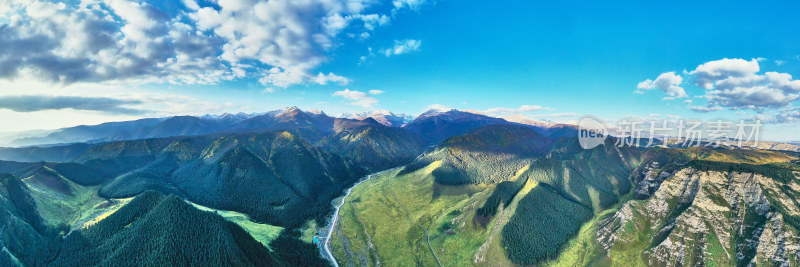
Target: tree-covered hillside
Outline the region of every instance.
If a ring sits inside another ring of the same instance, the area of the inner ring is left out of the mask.
[[[313,241],[328,241],[320,234],[332,211],[332,201],[366,174],[401,165],[356,186],[344,201],[330,242],[335,259],[342,265],[467,265],[490,266],[538,265],[681,264],[733,265],[798,264],[797,230],[800,225],[800,204],[795,200],[800,191],[798,153],[706,147],[682,148],[617,146],[613,137],[594,149],[582,149],[569,127],[541,128],[482,119],[474,113],[432,112],[421,119],[435,130],[421,137],[410,128],[387,127],[370,118],[363,120],[334,119],[322,113],[308,113],[296,109],[239,120],[234,118],[227,122],[251,127],[208,135],[191,135],[213,126],[203,119],[176,117],[172,122],[185,126],[181,136],[78,145],[12,149],[7,155],[22,161],[0,161],[0,264],[6,266],[143,265],[283,265],[300,266],[326,265]],[[425,147],[433,137],[444,139],[433,147]],[[62,162],[34,160],[50,155]]]
[[[465,134],[474,129],[489,125],[502,124],[512,124],[503,119],[491,117],[485,115],[457,110],[453,110],[443,111],[431,110],[422,114],[412,121],[404,125],[403,128],[411,131],[418,135],[430,145],[434,145],[450,137]]]
[[[336,134],[325,138],[318,143],[319,147],[353,160],[358,164],[373,171],[381,170],[401,165],[409,162],[415,159],[425,148],[424,142],[415,134],[405,129],[386,126],[376,123],[364,125],[360,125],[353,127],[341,127]],[[374,121],[371,117],[366,119]]]
[[[474,184],[493,184],[498,183],[512,176],[517,170],[529,164],[536,158],[547,154],[555,140],[541,135],[531,128],[523,126],[509,125],[493,125],[476,129],[465,135],[452,137],[446,140],[437,146],[432,151],[410,163],[404,168],[403,173],[413,172],[434,162],[440,162],[441,166],[432,171],[437,183],[451,185]]]
[[[796,154],[782,152],[710,148],[618,147],[612,137],[605,144],[589,150],[582,149],[575,138],[543,136],[533,129],[522,126],[494,125],[476,129],[464,135],[451,137],[400,170],[378,176],[357,186],[345,201],[332,242],[334,254],[341,265],[371,266],[414,262],[421,264],[496,266],[532,265],[581,266],[659,263],[669,266],[689,263],[727,266],[739,264],[797,264],[796,230],[800,207],[793,199],[800,192]],[[711,177],[733,179],[721,184],[705,181]],[[689,176],[672,177],[688,169],[700,173]],[[728,232],[730,222],[743,233]],[[732,213],[714,213],[725,208]],[[698,220],[706,222],[706,227],[696,224]],[[691,200],[695,194],[704,200]],[[687,251],[682,254],[669,251]]]
[[[276,132],[212,136],[187,137],[114,142],[95,147],[77,158],[80,163],[109,171],[111,178],[98,190],[101,196],[111,198],[122,198],[134,196],[146,190],[152,190],[180,195],[200,204],[215,208],[243,212],[260,221],[276,225],[294,227],[299,225],[309,218],[322,218],[329,209],[329,201],[344,188],[366,174],[365,170],[337,155],[317,148],[295,135],[284,131]]]
[[[0,252],[0,263],[4,266],[138,266],[146,265],[179,266],[284,266],[288,265],[319,266],[327,265],[313,245],[302,242],[290,232],[283,233],[267,247],[257,241],[247,232],[237,225],[212,212],[201,211],[174,195],[165,195],[148,190],[96,223],[70,232],[56,232],[54,228],[42,223],[42,218],[38,216],[36,204],[21,181],[11,175],[4,175],[0,180]]]

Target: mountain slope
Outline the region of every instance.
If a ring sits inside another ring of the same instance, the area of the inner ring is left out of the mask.
[[[310,217],[322,218],[329,209],[329,201],[346,186],[366,174],[365,170],[337,155],[317,148],[292,133],[284,131],[262,133],[153,139],[114,142],[94,147],[77,158],[78,162],[96,168],[108,168],[112,178],[99,189],[99,195],[113,199],[131,197],[147,190],[152,190],[179,195],[199,204],[215,208],[246,213],[256,220],[276,225],[293,227],[301,224]]]
[[[175,196],[167,196],[151,191],[139,195],[131,201],[107,200],[99,198],[83,199],[80,195],[96,193],[96,187],[83,187],[67,180],[60,181],[68,184],[71,192],[61,192],[59,187],[45,182],[54,179],[64,179],[60,173],[50,169],[49,180],[43,180],[42,167],[20,166],[16,164],[1,164],[6,168],[16,165],[32,176],[22,180],[8,174],[0,174],[0,264],[4,266],[32,266],[53,265],[58,266],[163,264],[168,265],[201,265],[214,266],[231,264],[241,266],[326,265],[313,245],[304,243],[292,232],[283,231],[276,237],[270,238],[269,250],[253,238],[258,232],[248,233],[236,224],[252,227],[256,226],[252,222],[246,223],[237,218],[235,223],[227,221],[215,212],[202,212]],[[61,228],[63,222],[74,222],[78,227]],[[255,227],[247,231],[260,231]],[[25,165],[42,165],[30,163]]]
[[[321,140],[317,145],[331,152],[339,154],[372,171],[382,170],[404,164],[411,161],[424,151],[424,143],[416,134],[404,129],[384,126],[379,124],[368,124],[351,127],[343,127],[335,134]]]
[[[162,118],[153,118],[130,121],[104,123],[97,125],[85,125],[61,129],[43,137],[36,137],[22,138],[11,141],[10,143],[17,146],[24,146],[83,142],[93,143],[115,141],[178,136],[200,135],[212,133],[228,129],[235,124],[254,116],[253,114],[227,114],[216,116],[207,115],[199,117],[193,116],[177,116]]]
[[[417,170],[435,162],[439,164],[432,174],[435,178],[437,183],[450,185],[471,184],[491,184],[500,182],[514,175],[517,170],[529,164],[536,158],[542,156],[548,152],[554,140],[541,135],[532,129],[527,127],[514,125],[492,125],[476,129],[465,135],[452,137],[444,141],[427,154],[405,167],[403,173]]]
[[[296,107],[291,107],[284,109],[271,112],[250,118],[232,125],[225,132],[253,132],[276,131],[289,131],[311,142],[315,142],[332,133],[336,123],[341,120],[348,120],[330,117],[326,114],[321,112],[317,113],[304,111]]]
[[[484,126],[496,124],[510,124],[503,119],[452,109],[453,110],[430,110],[422,114],[412,121],[402,127],[419,135],[429,144],[436,144],[450,137],[464,134],[474,129]]]
[[[129,137],[126,139],[137,139],[176,136],[184,136],[208,134],[222,129],[225,125],[215,120],[195,117],[191,116],[174,116],[154,126],[144,130],[141,134]],[[111,139],[114,140],[125,140],[123,139]]]
[[[483,266],[534,265],[555,257],[561,249],[594,214],[619,202],[619,198],[632,190],[633,170],[637,168],[641,152],[635,149],[613,147],[613,141],[592,150],[581,150],[575,139],[555,139],[541,135],[534,128],[518,125],[493,125],[475,129],[467,134],[451,137],[404,168],[371,179],[355,187],[340,211],[341,222],[331,242],[335,255],[342,265],[358,262],[377,263],[391,265],[412,262],[435,265],[438,259],[445,265],[479,265]]]
[[[55,162],[64,162],[72,160],[92,147],[90,144],[78,143],[76,144],[54,146],[32,147],[8,148],[0,148],[0,160],[30,162],[44,161]]]
[[[142,128],[153,126],[163,121],[163,118],[150,118],[130,121],[104,123],[97,125],[84,125],[66,128],[58,130],[43,137],[38,137],[22,138],[14,140],[10,143],[19,146],[66,143],[83,142],[99,139],[103,139],[111,134],[113,134],[136,131]]]
[[[48,262],[57,250],[57,246],[54,242],[54,232],[46,226],[44,220],[40,215],[35,201],[27,187],[20,179],[8,174],[0,174],[0,265],[7,266],[42,265]]]
[[[355,113],[353,114],[347,113],[339,115],[338,117],[350,119],[363,120],[369,118],[371,118],[383,125],[393,127],[400,127],[409,122],[413,119],[413,117],[405,114],[396,114],[391,112],[391,111],[381,109],[370,112]]]
[[[17,216],[32,227],[38,232],[42,232],[46,231],[44,221],[39,214],[36,204],[27,187],[21,180],[14,176],[7,174],[0,174],[0,186],[3,205],[2,204],[4,217],[7,219],[11,216]]]
[[[139,196],[110,216],[85,230],[73,232],[66,238],[58,257],[53,262],[57,265],[70,265],[77,266],[114,264],[133,265],[147,264],[164,265],[205,265],[210,266],[229,265],[277,265],[277,261],[266,248],[252,238],[236,224],[226,221],[216,214],[200,211],[174,196],[166,196],[151,192]]]
[[[659,173],[657,169],[650,169],[648,180],[662,180],[655,191],[647,198],[626,203],[613,215],[598,222],[597,240],[608,253],[611,262],[642,262],[646,264],[682,265],[715,264],[730,266],[767,265],[797,265],[800,261],[800,206],[797,201],[800,186],[796,177],[775,175],[780,169],[770,168],[766,173],[744,165],[695,161],[673,172]]]

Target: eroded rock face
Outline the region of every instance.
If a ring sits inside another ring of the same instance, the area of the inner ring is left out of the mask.
[[[795,200],[797,191],[780,188],[795,186],[796,182],[786,185],[764,176],[747,173],[701,172],[688,167],[673,174],[649,173],[637,188],[637,195],[644,199],[628,201],[613,215],[601,221],[598,228],[597,237],[611,259],[637,254],[647,265],[666,266],[702,265],[711,263],[727,266],[736,265],[740,266],[757,265],[797,266],[800,256],[800,238],[797,230],[786,222],[784,216],[800,216],[800,208]],[[770,203],[781,205],[782,213]]]
[[[659,162],[652,162],[644,167],[644,178],[640,181],[638,183],[634,190],[636,199],[646,199],[652,196],[658,189],[664,180],[672,176],[672,174],[666,171],[658,172]]]

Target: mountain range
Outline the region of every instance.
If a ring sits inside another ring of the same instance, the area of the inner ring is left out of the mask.
[[[9,133],[5,135],[12,139],[5,140],[4,144],[8,146],[36,146],[84,142],[91,143],[177,136],[201,135],[222,132],[243,132],[288,129],[293,129],[299,127],[308,127],[324,132],[333,128],[332,124],[340,124],[343,120],[362,120],[368,118],[372,118],[384,125],[398,127],[412,120],[411,116],[403,114],[395,114],[385,110],[380,110],[355,114],[342,114],[336,117],[332,117],[319,110],[303,111],[294,106],[258,114],[254,113],[248,114],[244,113],[196,116],[178,116],[159,118],[152,118],[129,121],[102,123],[98,125],[85,125],[60,129],[51,131],[32,131],[14,134]]]
[[[397,114],[393,113],[390,111],[382,109],[378,109],[371,112],[351,113],[344,113],[336,116],[342,118],[355,119],[362,120],[368,118],[372,118],[384,125],[389,126],[399,127],[413,120],[414,118],[413,116],[401,113]]]
[[[741,149],[726,147],[657,147],[617,146],[613,136],[594,149],[581,149],[575,125],[533,121],[515,116],[500,119],[475,112],[436,108],[414,118],[385,111],[332,117],[322,112],[291,107],[267,113],[169,117],[74,127],[11,141],[24,146],[0,149],[0,266],[84,265],[162,265],[325,266],[332,260],[343,266],[465,265],[488,266],[568,265],[577,266],[653,265],[658,266],[699,265],[732,266],[764,265],[795,266],[800,262],[800,178],[800,152],[784,150],[786,145]],[[318,249],[328,247],[335,258],[328,258]]]
[[[795,152],[714,148],[662,148],[617,147],[613,139],[591,150],[581,149],[575,138],[545,136],[528,128],[511,125],[494,125],[476,129],[464,135],[449,138],[404,167],[372,178],[353,189],[339,212],[340,222],[331,240],[332,250],[340,265],[354,264],[363,266],[416,264],[430,266],[453,264],[483,266],[682,266],[686,265],[743,266],[796,266],[800,260],[799,205],[796,200],[800,193],[800,162]]]

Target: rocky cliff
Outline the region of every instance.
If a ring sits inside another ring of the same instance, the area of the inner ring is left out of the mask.
[[[616,213],[600,221],[596,238],[613,262],[635,262],[651,266],[679,266],[690,265],[729,266],[733,265],[742,266],[754,265],[797,266],[800,258],[800,238],[797,221],[800,216],[800,206],[797,201],[800,185],[797,180],[783,182],[775,179],[752,173],[701,171],[688,167],[678,170],[673,173],[658,171],[657,166],[652,166],[647,172],[646,177],[636,188],[636,199],[623,204]]]

